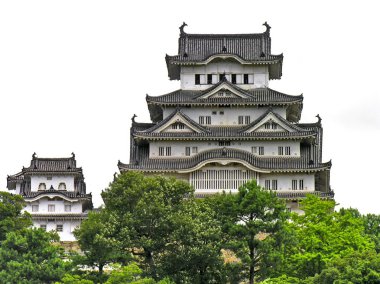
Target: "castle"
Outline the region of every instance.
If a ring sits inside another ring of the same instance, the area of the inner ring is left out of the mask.
[[[318,121],[313,123],[299,123],[303,105],[303,95],[293,96],[268,88],[270,80],[281,79],[283,56],[271,54],[270,26],[264,22],[266,29],[263,33],[249,34],[189,34],[184,31],[185,23],[180,27],[178,54],[173,56],[166,56],[167,69],[170,80],[180,80],[181,89],[156,97],[146,95],[146,99],[152,123],[136,123],[134,115],[130,132],[130,160],[128,164],[118,162],[119,171],[141,171],[147,174],[162,174],[174,176],[187,181],[194,187],[196,196],[200,197],[223,191],[236,193],[240,185],[251,179],[255,179],[262,187],[276,191],[278,196],[286,199],[289,210],[298,211],[298,199],[305,197],[306,193],[314,194],[322,198],[333,198],[333,192],[330,188],[330,174],[331,162],[322,162],[322,130],[321,119],[318,114]]]

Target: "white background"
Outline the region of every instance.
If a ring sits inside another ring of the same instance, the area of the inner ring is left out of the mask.
[[[149,117],[144,94],[161,95],[179,88],[179,81],[169,81],[164,58],[166,53],[176,56],[179,31],[178,27],[185,21],[189,25],[184,30],[189,33],[260,33],[266,29],[262,25],[266,20],[271,25],[272,54],[284,53],[283,75],[281,81],[270,81],[270,87],[291,95],[304,94],[304,106],[301,122],[314,122],[316,113],[321,115],[324,129],[324,161],[332,160],[331,185],[341,206],[358,208],[362,213],[380,213],[379,198],[380,154],[378,138],[380,133],[379,90],[380,50],[379,35],[380,19],[375,1],[177,1],[0,1],[0,189],[6,190],[6,176],[20,171],[23,166],[28,166],[34,151],[40,157],[68,157],[75,151],[78,165],[83,167],[88,192],[92,192],[96,207],[102,203],[100,193],[111,182],[119,160],[129,163],[129,135],[130,119],[135,112],[138,116],[137,121],[148,122]]]

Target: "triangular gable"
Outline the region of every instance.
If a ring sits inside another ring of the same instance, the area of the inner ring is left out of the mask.
[[[244,129],[243,133],[264,132],[296,132],[299,130],[284,119],[272,112],[269,112],[263,116]]]
[[[171,118],[166,121],[161,125],[154,130],[153,133],[200,133],[204,132],[204,130],[196,125],[193,121],[190,121],[190,119],[184,116],[181,112],[176,112]]]
[[[197,97],[197,99],[201,99],[220,98],[241,98],[245,99],[250,97],[249,95],[242,90],[240,90],[231,85],[230,83],[226,82],[222,82],[221,84],[217,86]]]

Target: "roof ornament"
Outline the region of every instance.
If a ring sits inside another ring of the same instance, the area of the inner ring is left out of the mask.
[[[48,189],[50,190],[54,190],[53,185],[50,185],[52,186]]]
[[[321,124],[322,119],[319,115],[318,113],[316,116],[318,119],[318,123]]]
[[[117,177],[117,172],[115,172],[113,176],[114,177],[114,181],[116,181]]]
[[[184,31],[184,27],[188,26],[187,25],[184,21],[183,24],[179,27],[180,31],[180,35],[185,35],[186,33]]]
[[[135,123],[135,119],[137,116],[135,113],[131,119],[132,123]]]
[[[270,33],[270,30],[271,28],[269,24],[267,22],[267,21],[263,24],[266,28],[265,34],[266,32],[269,36]]]
[[[36,157],[36,152],[34,152],[32,156],[32,159],[35,159]]]
[[[74,152],[71,153],[73,159],[74,157],[75,159],[75,155]]]
[[[226,156],[227,155],[227,151],[226,147],[223,147],[222,152],[222,156]]]

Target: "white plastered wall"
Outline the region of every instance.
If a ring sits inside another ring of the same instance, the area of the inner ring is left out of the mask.
[[[39,176],[35,175],[31,177],[31,191],[38,191],[38,190],[40,183],[45,183],[46,185],[46,189],[50,189],[51,185],[53,188],[57,190],[60,183],[65,183],[66,185],[66,190],[69,191],[74,191],[74,177],[72,176],[61,175],[53,176],[49,176],[52,178],[49,180],[47,175],[43,175]]]
[[[251,123],[265,113],[269,109],[261,107],[218,107],[210,108],[194,107],[192,108],[185,108],[181,109],[182,112],[193,120],[198,123],[199,121],[199,116],[211,116],[211,126],[244,126],[238,124],[238,116],[250,116]],[[271,110],[279,115],[285,119],[286,119],[286,108],[282,107],[275,107]],[[165,108],[163,111],[163,120],[177,110],[173,108]],[[211,113],[216,112],[216,115]],[[220,114],[221,111],[224,114]]]
[[[304,189],[302,190],[298,190],[299,191],[305,192],[306,191],[315,191],[315,174],[300,173],[278,174],[274,174],[276,173],[270,174],[260,173],[259,176],[259,184],[264,187],[265,183],[265,180],[277,180],[277,190],[280,191],[289,191],[296,192],[297,190],[296,190],[292,190],[292,180],[303,180]]]
[[[212,86],[208,84],[195,85],[195,74],[212,74],[214,75],[212,84],[216,84],[219,80],[219,74],[226,74],[226,78],[230,80],[230,74],[237,74],[237,85],[242,88],[247,89],[258,87],[263,87],[268,86],[269,77],[268,68],[267,66],[263,66],[243,65],[237,62],[225,61],[218,62],[212,62],[206,65],[186,67],[186,66],[181,67],[181,89],[188,90],[201,90],[206,89]],[[249,74],[253,75],[253,84],[242,84],[243,82],[242,74]]]
[[[192,147],[198,147],[198,153],[209,150],[214,149],[219,149],[224,147],[233,149],[237,149],[246,151],[250,153],[252,152],[252,147],[257,147],[264,146],[264,155],[260,155],[260,157],[267,157],[278,156],[278,147],[281,146],[286,147],[290,147],[291,154],[287,156],[283,155],[281,157],[300,157],[300,141],[231,141],[231,146],[219,146],[218,141],[152,141],[149,145],[150,149],[149,150],[150,158],[160,158],[159,154],[159,147],[171,147],[171,157],[163,156],[161,158],[188,158],[195,155],[192,151]],[[191,155],[186,157],[185,148],[187,147],[191,147]]]

